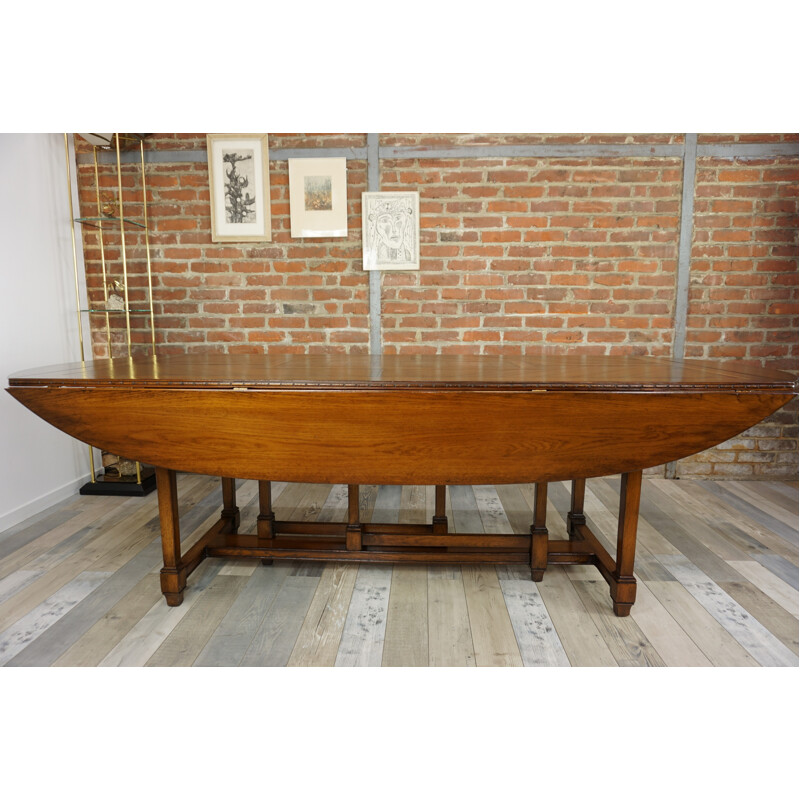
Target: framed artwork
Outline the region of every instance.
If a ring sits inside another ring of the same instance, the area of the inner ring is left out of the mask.
[[[291,229],[292,238],[347,237],[347,206],[346,157],[332,158],[288,158]]]
[[[419,192],[364,192],[362,196],[362,212],[363,266],[364,270],[419,270]]]
[[[211,209],[212,242],[242,242],[271,241],[271,222],[268,145],[266,134],[208,134],[207,139]]]

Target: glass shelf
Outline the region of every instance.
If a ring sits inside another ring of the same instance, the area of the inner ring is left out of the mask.
[[[125,309],[108,309],[99,308],[95,309],[81,309],[81,313],[98,314],[124,314],[126,313]],[[149,309],[132,309],[128,309],[128,313],[133,314],[151,314]]]
[[[102,226],[99,223],[119,224],[121,218],[113,217],[82,217],[75,219],[75,222],[88,225],[92,227],[100,228]],[[123,218],[122,221],[126,224],[132,225],[140,228],[145,229],[145,225],[129,218]]]

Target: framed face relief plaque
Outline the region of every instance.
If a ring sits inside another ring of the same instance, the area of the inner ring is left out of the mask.
[[[347,237],[347,202],[346,157],[334,158],[288,158],[291,231],[292,238]]]
[[[419,192],[364,192],[362,196],[362,207],[363,269],[368,270],[419,270]]]
[[[212,242],[240,242],[271,241],[271,218],[268,147],[266,134],[208,134],[207,139],[211,209]]]

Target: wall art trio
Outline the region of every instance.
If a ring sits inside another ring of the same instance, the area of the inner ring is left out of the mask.
[[[271,222],[268,135],[230,134],[208,134],[207,142],[213,242],[242,242],[271,241]],[[291,237],[296,238],[331,238],[348,236],[346,158],[309,158],[288,158]],[[368,270],[419,270],[419,192],[362,192],[362,229],[363,269]]]

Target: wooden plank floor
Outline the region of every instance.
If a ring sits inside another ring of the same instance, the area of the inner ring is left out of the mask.
[[[636,567],[640,590],[630,618],[614,617],[607,586],[593,567],[550,567],[539,585],[532,582],[527,567],[370,565],[206,560],[190,577],[182,606],[167,607],[158,589],[161,558],[156,498],[74,497],[0,534],[0,666],[798,666],[798,492],[796,483],[675,481],[648,477],[643,490]],[[531,485],[449,487],[446,506],[452,530],[459,532],[525,533],[531,521],[533,496]],[[433,487],[362,487],[361,510],[363,521],[410,522],[429,520],[433,512]],[[274,483],[274,506],[280,519],[338,520],[346,514],[346,487]],[[208,527],[222,503],[217,478],[180,474],[178,481],[184,549]],[[614,552],[619,478],[587,482],[586,509],[589,524]],[[566,483],[550,485],[547,523],[553,537],[564,538],[570,488]],[[255,526],[258,486],[250,481],[237,484],[243,532]]]

